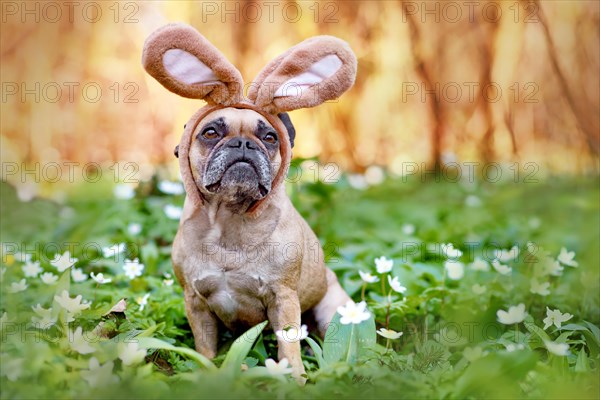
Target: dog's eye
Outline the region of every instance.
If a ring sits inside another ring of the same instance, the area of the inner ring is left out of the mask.
[[[263,141],[267,143],[273,144],[276,143],[277,139],[277,136],[273,133],[268,133],[263,137]]]
[[[207,128],[202,132],[202,136],[206,139],[210,139],[209,140],[218,138],[219,136],[219,135],[214,128]]]

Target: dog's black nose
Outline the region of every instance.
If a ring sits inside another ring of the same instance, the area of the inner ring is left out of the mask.
[[[256,144],[252,142],[252,140],[245,138],[241,137],[237,137],[233,139],[232,139],[227,143],[226,147],[233,148],[239,148],[244,149],[257,150],[258,148]]]

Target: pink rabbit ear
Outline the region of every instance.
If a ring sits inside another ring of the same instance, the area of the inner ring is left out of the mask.
[[[243,94],[243,80],[240,73],[222,54],[217,48],[192,27],[181,23],[167,25],[159,29],[149,36],[145,43],[142,58],[143,65],[147,72],[169,90],[181,96],[190,98],[203,99],[211,104],[218,104],[227,106],[241,101]]]
[[[313,107],[326,101],[338,98],[354,84],[357,66],[357,59],[347,43],[340,39],[330,36],[317,36],[306,40],[291,48],[268,64],[259,74],[250,86],[248,97],[255,105],[262,108],[271,113],[276,113],[303,108]]]

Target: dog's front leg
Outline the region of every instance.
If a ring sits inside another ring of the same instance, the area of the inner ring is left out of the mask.
[[[286,287],[280,287],[274,290],[274,295],[267,309],[268,318],[274,331],[284,330],[289,327],[296,327],[300,332],[301,316],[301,312],[298,295],[294,290]],[[297,338],[288,338],[284,335],[277,337],[278,345],[278,355],[279,361],[287,357],[292,369],[292,375],[299,383],[304,384],[307,379],[303,376],[305,372],[301,357],[300,342]]]
[[[209,358],[215,358],[217,350],[218,329],[216,316],[211,312],[192,289],[185,289],[184,293],[186,314],[194,337],[196,351],[201,354]]]

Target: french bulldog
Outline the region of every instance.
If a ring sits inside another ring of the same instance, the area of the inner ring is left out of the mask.
[[[286,111],[313,106],[337,97],[353,85],[356,68],[356,59],[346,43],[336,38],[325,36],[312,38],[295,46],[269,64],[254,81],[246,98],[242,95],[243,82],[239,73],[207,40],[191,27],[181,24],[170,24],[158,30],[147,39],[142,62],[147,71],[169,90],[186,97],[204,99],[209,104],[202,108],[188,121],[181,141],[175,152],[179,159],[186,196],[178,231],[173,243],[172,260],[176,277],[183,288],[186,313],[194,336],[196,351],[210,358],[217,354],[218,333],[221,326],[238,333],[267,319],[275,332],[291,328],[300,329],[304,317],[314,321],[319,333],[323,335],[337,308],[350,300],[340,285],[335,274],[325,266],[323,251],[317,237],[292,204],[285,190],[284,179],[289,166],[295,131]],[[278,357],[289,361],[296,381],[305,382],[305,372],[301,357],[300,341],[278,334]]]

